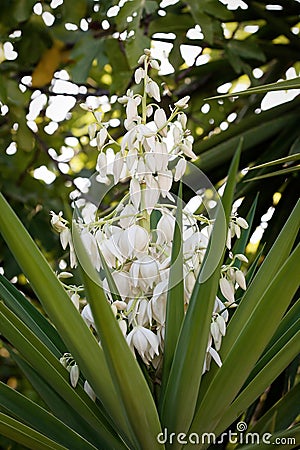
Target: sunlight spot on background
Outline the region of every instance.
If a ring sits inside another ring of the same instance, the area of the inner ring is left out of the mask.
[[[228,92],[232,85],[233,84],[229,82],[227,83],[226,83],[222,85],[217,88],[217,92],[221,94],[225,94],[228,93]]]
[[[49,122],[44,128],[44,130],[47,134],[51,135],[55,133],[55,132],[58,128],[58,126],[59,126],[57,122],[53,121]]]
[[[84,19],[81,19],[80,23],[80,27],[82,31],[88,31],[89,27],[89,25],[87,20],[83,18]]]
[[[78,145],[79,143],[78,139],[77,138],[73,136],[68,136],[70,137],[66,137],[65,140],[64,139],[66,145],[69,146],[74,147]]]
[[[195,40],[199,39],[203,39],[204,37],[203,33],[201,32],[201,28],[197,23],[194,28],[189,29],[186,34],[186,37],[190,39],[195,39]]]
[[[228,122],[224,121],[222,122],[221,122],[220,126],[219,126],[222,131],[223,131],[227,130],[229,126]]]
[[[195,61],[197,57],[201,54],[202,48],[197,46],[194,46],[183,44],[179,46],[181,47],[180,48],[182,56],[188,66],[191,66],[195,64]]]
[[[36,3],[33,8],[33,12],[37,15],[41,15],[43,11],[42,4],[39,2],[40,3]]]
[[[264,73],[260,68],[257,68],[253,69],[252,73],[255,78],[258,79],[262,77]]]
[[[40,113],[47,103],[47,97],[45,94],[41,94],[40,91],[35,91],[32,95],[32,100],[29,105],[29,112],[26,116],[26,119],[29,121],[35,120],[38,117]]]
[[[35,121],[33,120],[29,120],[28,122],[27,120],[27,124],[28,128],[29,128],[35,133],[39,132],[38,131],[38,127]]]
[[[22,31],[20,30],[16,30],[8,36],[10,37],[8,38],[12,38],[12,39],[21,37],[22,33]]]
[[[266,10],[274,11],[278,11],[283,9],[282,5],[270,4],[265,6]]]
[[[210,55],[208,54],[202,54],[204,55],[200,55],[197,59],[196,62],[196,66],[202,65],[208,63],[210,59]]]
[[[50,7],[54,9],[63,4],[63,0],[52,0],[50,4]]]
[[[161,68],[159,72],[159,75],[166,75],[172,73],[174,73],[174,69],[172,65],[170,63],[168,59],[169,54],[173,47],[173,44],[171,43],[152,41],[152,44],[151,49],[153,58],[160,60],[161,64],[160,63]]]
[[[300,89],[291,89],[289,90],[284,90],[269,92],[266,94],[261,103],[261,109],[264,111],[274,107],[292,100],[300,94]],[[291,67],[286,71],[286,80],[292,79],[297,77],[298,75],[295,68]],[[282,79],[277,81],[283,81]]]
[[[52,91],[55,93],[61,93],[72,94],[77,95],[79,90],[78,86],[76,84],[60,79],[54,79],[52,83]]]
[[[237,113],[233,112],[234,113],[229,114],[227,118],[227,120],[230,124],[231,123],[237,118]]]
[[[259,30],[259,26],[257,25],[247,25],[244,27],[244,31],[251,34],[257,32]]]
[[[116,5],[117,6],[112,6],[107,12],[107,17],[113,17],[117,16],[120,10],[120,7]]]
[[[76,24],[68,22],[68,23],[65,24],[65,29],[68,31],[74,31],[78,30],[78,26]]]
[[[244,1],[240,0],[218,0],[222,3],[230,10],[235,10],[239,8],[243,9],[247,9],[248,7],[248,6]]]
[[[63,70],[58,71],[54,73],[54,77],[62,80],[66,80],[66,81],[70,79],[70,77],[67,71],[63,69]]]
[[[44,181],[46,184],[50,184],[56,179],[56,175],[52,172],[44,165],[43,165],[38,168],[36,168],[33,172],[33,177],[36,179]]]
[[[6,149],[6,154],[8,155],[12,155],[16,153],[17,151],[17,146],[15,142],[11,142],[11,143]]]
[[[55,20],[55,16],[49,12],[47,11],[42,13],[42,17],[45,24],[45,25],[49,27],[52,26]]]
[[[14,50],[13,44],[10,42],[5,42],[3,45],[4,57],[5,55],[6,60],[14,60],[18,57],[18,53],[15,51]]]
[[[209,103],[205,103],[201,108],[201,112],[204,114],[206,114],[210,111],[211,107]]]
[[[66,163],[59,163],[58,166],[59,169],[62,173],[67,174],[69,172],[70,168],[68,164]]]
[[[179,0],[162,0],[162,1],[159,6],[162,8],[165,8],[167,6],[173,5],[177,3],[178,3]]]
[[[6,105],[1,105],[0,111],[1,109],[1,116],[5,116],[9,111],[9,107]]]
[[[59,122],[65,120],[69,112],[74,106],[76,102],[75,98],[71,96],[61,95],[57,95],[55,98],[53,97],[49,99],[49,105],[46,110],[46,116],[50,119],[54,121]]]

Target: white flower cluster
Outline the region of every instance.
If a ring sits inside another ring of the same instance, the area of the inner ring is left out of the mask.
[[[181,179],[186,170],[186,158],[196,159],[192,149],[193,139],[186,127],[188,117],[181,111],[187,107],[189,96],[177,101],[168,118],[163,109],[156,103],[147,104],[147,96],[160,103],[160,89],[156,82],[149,77],[150,68],[159,69],[158,62],[152,58],[149,49],[139,60],[140,67],[135,72],[136,84],[144,83],[143,94],[135,94],[131,89],[118,101],[126,107],[125,129],[127,130],[120,143],[114,141],[108,130],[108,124],[102,121],[102,114],[93,111],[96,120],[89,128],[90,139],[96,139],[99,152],[96,169],[98,182],[108,185],[115,185],[124,181],[129,182],[129,192],[112,212],[103,218],[97,217],[97,207],[82,198],[76,201],[76,207],[80,210],[82,217],[80,221],[81,239],[96,269],[102,271],[104,259],[110,270],[119,295],[118,301],[110,290],[107,279],[103,278],[103,285],[115,316],[131,349],[138,352],[145,364],[159,367],[163,353],[166,307],[176,209],[173,196],[170,192],[173,182]],[[187,206],[183,211],[183,246],[184,300],[187,308],[207,246],[212,227],[209,219],[195,215]],[[226,304],[216,297],[207,349],[207,356],[203,370],[209,370],[211,358],[220,366],[221,362],[218,354],[228,318],[227,306],[235,305],[235,291],[237,287],[246,288],[243,272],[234,266],[235,259],[246,261],[244,254],[232,256],[232,263],[223,267],[220,280],[220,289],[227,302]],[[76,265],[70,232],[61,214],[52,213],[52,225],[60,234],[63,247],[70,246],[71,266]],[[233,216],[228,233],[227,245],[230,249],[231,238],[235,235],[239,237],[240,229],[248,226],[244,219]],[[90,306],[86,304],[81,313],[88,326],[95,328]],[[78,306],[78,295],[76,290],[76,303]],[[74,293],[69,292],[73,302]]]

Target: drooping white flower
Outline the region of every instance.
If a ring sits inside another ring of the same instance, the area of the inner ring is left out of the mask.
[[[129,192],[130,194],[130,199],[137,211],[139,207],[141,200],[141,187],[139,182],[136,178],[132,178],[130,182]]]
[[[51,216],[51,220],[50,222],[52,226],[56,231],[60,233],[68,228],[66,224],[67,224],[67,221],[62,217],[63,215],[62,211],[59,212],[59,214],[57,214],[53,211],[50,211]]]
[[[142,204],[143,206],[146,210],[148,214],[150,214],[157,203],[159,199],[160,195],[160,191],[157,182],[154,177],[151,177],[151,179],[147,181],[147,185],[145,187],[142,191]]]
[[[156,335],[150,330],[144,327],[140,326],[135,326],[132,330],[127,337],[127,341],[129,345],[133,352],[135,348],[140,355],[143,361],[147,364],[149,364],[155,354],[158,355],[159,353],[159,341]]]
[[[246,282],[244,274],[241,270],[237,270],[235,274],[235,277],[236,281],[240,287],[244,290],[246,290]]]
[[[119,182],[121,174],[123,169],[124,163],[124,159],[120,151],[115,155],[115,157],[113,165],[113,169],[114,183],[115,185]]]
[[[167,122],[167,118],[165,112],[162,108],[157,108],[154,114],[154,121],[161,135],[165,137],[167,136],[167,128],[166,126]]]
[[[181,179],[184,174],[186,170],[187,163],[185,159],[181,157],[176,165],[175,173],[174,177],[174,181],[176,182]]]
[[[240,217],[238,217],[237,216],[236,221],[238,225],[239,226],[244,229],[248,229],[249,226],[247,222],[244,218]]]
[[[108,135],[107,129],[104,127],[102,127],[100,131],[97,133],[96,140],[98,149],[101,151],[104,145]]]
[[[96,395],[92,388],[88,382],[87,379],[84,383],[84,391],[88,394],[90,398],[94,401],[96,400]]]
[[[141,82],[145,75],[145,73],[142,67],[139,67],[135,72],[135,83],[138,84]]]
[[[174,105],[178,108],[183,108],[183,109],[188,107],[188,103],[190,99],[190,96],[186,96],[176,102]]]
[[[93,316],[91,310],[90,306],[88,303],[83,309],[81,313],[81,315],[88,327],[93,327],[95,330],[95,325]]]
[[[147,248],[149,241],[149,235],[146,229],[139,225],[131,225],[126,231],[127,238],[129,245],[129,255],[127,255],[131,257],[134,256],[139,256],[144,253]]]
[[[105,153],[101,152],[98,156],[97,160],[96,169],[99,173],[102,178],[106,177],[107,173],[107,158]]]
[[[234,303],[235,299],[234,294],[235,293],[233,284],[225,277],[222,277],[219,282],[220,288],[221,291],[223,295],[230,303]]]
[[[154,98],[157,102],[160,102],[161,98],[160,97],[160,91],[158,86],[156,82],[155,82],[151,79],[150,78],[146,85],[146,91],[149,96]]]
[[[168,171],[160,172],[158,173],[157,177],[157,181],[160,192],[163,198],[165,198],[170,190],[172,186],[173,176],[171,170],[166,170]]]
[[[100,270],[101,265],[99,252],[98,249],[97,242],[94,235],[87,230],[88,229],[83,229],[83,230],[80,235],[82,242],[96,269],[96,270]]]
[[[77,310],[79,310],[80,302],[79,304],[80,296],[79,297],[78,293],[73,293],[71,296],[71,300],[74,305],[75,306]]]
[[[97,128],[97,127],[96,123],[93,123],[88,126],[88,131],[90,140],[92,140],[95,136]]]
[[[236,254],[235,257],[239,260],[245,263],[248,263],[248,259],[245,255],[241,254]]]
[[[159,239],[159,245],[163,242],[172,242],[174,232],[175,218],[170,214],[163,213],[157,224],[157,228],[160,232]]]
[[[80,374],[79,368],[77,364],[74,364],[70,369],[70,381],[73,388],[75,388],[78,382]]]

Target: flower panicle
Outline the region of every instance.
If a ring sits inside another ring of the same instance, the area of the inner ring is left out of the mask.
[[[193,150],[193,138],[187,127],[188,96],[178,100],[168,115],[159,104],[161,100],[160,87],[150,76],[151,70],[160,70],[159,62],[151,56],[151,51],[146,49],[138,61],[139,66],[134,73],[134,79],[139,89],[128,89],[125,95],[118,98],[118,102],[125,108],[126,117],[124,121],[125,135],[116,143],[110,134],[108,123],[103,122],[103,114],[82,106],[94,114],[95,122],[89,126],[90,139],[96,139],[99,154],[96,165],[96,181],[107,186],[114,186],[126,181],[129,187],[128,192],[113,211],[100,219],[97,215],[97,208],[83,197],[73,199],[81,214],[80,226],[82,242],[96,270],[101,272],[105,260],[118,291],[119,299],[115,300],[105,276],[102,284],[115,317],[131,350],[138,353],[147,366],[158,367],[163,356],[167,297],[176,214],[176,208],[171,190],[173,183],[182,180],[186,172],[189,160],[195,160],[197,156]],[[236,260],[246,264],[248,259],[242,254],[232,255],[232,263],[222,267],[219,285],[221,294],[216,299],[207,346],[207,354],[203,371],[209,370],[212,359],[218,366],[222,364],[218,352],[225,334],[229,307],[235,306],[235,293],[238,288],[246,289],[245,273],[234,264]],[[209,241],[213,222],[185,206],[183,210],[182,234],[183,248],[184,301],[187,308]],[[64,249],[69,245],[72,267],[76,264],[71,234],[66,220],[59,214],[52,213],[51,224],[60,235],[61,243]],[[88,326],[96,333],[96,329],[90,306],[80,298],[76,289],[70,292],[70,298]],[[227,247],[230,253],[232,238],[239,238],[243,229],[247,229],[248,225],[244,219],[232,214],[227,235]],[[76,364],[69,364],[68,356],[63,356],[62,363],[72,369],[71,385],[76,385],[79,375]],[[86,385],[86,391],[94,399],[90,385]]]

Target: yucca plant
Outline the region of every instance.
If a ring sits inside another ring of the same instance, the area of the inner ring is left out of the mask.
[[[203,449],[226,442],[260,448],[279,442],[295,448],[300,437],[300,427],[294,422],[298,413],[295,397],[299,389],[297,384],[255,424],[249,421],[248,409],[272,382],[299,353],[299,300],[294,297],[299,286],[300,246],[295,244],[300,222],[300,202],[295,208],[261,264],[258,257],[248,269],[245,281],[241,266],[249,236],[255,205],[250,210],[246,221],[231,213],[242,141],[235,153],[221,200],[215,195],[213,212],[206,218],[201,209],[194,215],[207,233],[200,246],[199,239],[192,249],[199,257],[197,270],[190,266],[186,273],[185,235],[188,212],[183,206],[182,183],[179,187],[177,204],[159,205],[158,196],[169,197],[173,179],[180,180],[187,168],[187,180],[191,174],[183,156],[194,157],[191,147],[192,140],[185,128],[186,121],[183,111],[189,99],[185,98],[176,103],[169,119],[158,106],[147,105],[147,94],[159,102],[159,88],[148,75],[148,68],[157,64],[147,50],[134,77],[138,84],[144,79],[143,95],[128,93],[121,101],[127,105],[127,133],[120,144],[113,142],[101,117],[95,113],[96,123],[90,127],[91,138],[96,137],[100,151],[97,165],[98,183],[119,182],[125,169],[130,171],[128,203],[98,221],[95,209],[84,195],[74,200],[74,219],[71,232],[61,214],[52,214],[52,224],[59,233],[64,247],[70,244],[71,262],[75,265],[74,249],[81,270],[82,286],[67,290],[46,260],[2,195],[0,199],[0,231],[30,283],[47,317],[42,313],[4,277],[0,276],[0,330],[10,348],[12,356],[44,401],[45,407],[41,407],[4,384],[0,383],[0,433],[18,443],[32,449],[182,449]],[[175,135],[171,157],[161,166],[166,155],[163,144],[169,129]],[[80,315],[78,308],[78,291],[83,292],[88,302]],[[238,234],[243,231],[231,250],[228,229]],[[163,242],[169,265],[163,266],[165,256],[154,252]],[[108,163],[107,146],[115,150],[111,172]],[[146,127],[147,116],[154,114],[155,131]],[[141,289],[143,294],[133,294],[129,302],[128,286]],[[194,221],[190,230],[199,238],[201,232]],[[138,164],[143,157],[153,171]],[[110,252],[108,242],[113,235],[115,246]],[[116,251],[125,247],[126,259]],[[175,132],[171,125],[173,119],[179,123]],[[142,108],[141,121],[136,111],[140,104]],[[188,277],[191,272],[193,276],[192,290]],[[154,236],[156,246],[151,246],[150,236]],[[116,231],[120,220],[127,223]],[[142,321],[145,311],[152,316]],[[165,309],[156,299],[165,300]],[[167,278],[161,277],[167,267]]]

